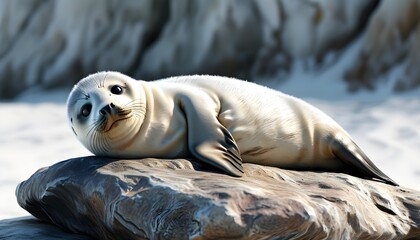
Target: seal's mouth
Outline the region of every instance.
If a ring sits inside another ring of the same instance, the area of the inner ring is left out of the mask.
[[[131,124],[125,120],[127,120],[133,117],[137,117],[141,112],[140,104],[137,108],[137,103],[133,102],[124,106],[125,107],[120,107],[112,103],[102,108],[100,112],[100,117],[93,126],[91,130],[100,134],[109,134],[109,132],[117,127],[122,124]]]
[[[103,132],[106,133],[108,132],[119,125],[119,123],[132,117],[130,116],[126,116],[124,117],[123,117],[114,121],[110,124],[109,123],[109,127],[104,130]]]

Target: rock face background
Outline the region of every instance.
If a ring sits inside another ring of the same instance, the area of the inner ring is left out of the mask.
[[[329,68],[339,54],[361,36],[363,43],[355,61],[348,64],[345,76],[337,82],[346,79],[350,91],[366,88],[372,89],[381,84],[381,78],[392,70],[402,68],[393,88],[400,92],[420,85],[419,60],[419,0],[407,0],[402,3],[391,0],[358,0],[296,1],[274,0],[261,1],[241,0],[226,1],[186,0],[174,1],[160,0],[124,1],[102,0],[31,0],[25,1],[5,0],[0,2],[0,97],[12,97],[30,87],[47,87],[70,86],[86,75],[101,70],[117,70],[140,79],[148,80],[173,75],[199,73],[217,74],[237,77],[255,81],[262,79],[271,79],[278,82],[285,81],[294,63],[302,61],[306,71]]]
[[[287,171],[281,169],[250,164],[245,164],[245,177],[235,178],[226,175],[207,171],[208,167],[192,160],[179,159],[175,160],[146,159],[138,160],[110,160],[93,157],[87,157],[68,160],[40,170],[27,180],[19,185],[16,191],[17,198],[20,205],[35,216],[72,232],[85,234],[98,239],[219,239],[224,238],[239,239],[420,239],[420,193],[400,187],[395,187],[381,183],[357,178],[343,174]]]

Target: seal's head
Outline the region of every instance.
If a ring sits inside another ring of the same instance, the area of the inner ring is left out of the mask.
[[[67,114],[70,125],[73,131],[84,146],[96,155],[109,156],[115,156],[116,150],[132,139],[134,134],[139,130],[144,120],[146,104],[145,93],[139,82],[127,76],[117,72],[101,72],[87,76],[75,85],[70,94],[67,101]]]

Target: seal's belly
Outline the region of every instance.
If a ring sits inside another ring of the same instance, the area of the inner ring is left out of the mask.
[[[309,118],[293,111],[293,108],[287,107],[281,107],[281,103],[277,104],[270,103],[273,107],[266,107],[257,109],[253,111],[235,111],[235,108],[226,107],[219,115],[218,120],[229,130],[236,142],[240,151],[242,160],[246,162],[279,167],[284,167],[302,165],[302,167],[309,166],[315,161],[325,156],[319,150],[323,148],[320,145],[320,134],[315,131],[315,126],[311,122]]]
[[[320,145],[322,141],[318,138],[317,134],[308,138],[305,133],[300,131],[292,132],[286,132],[279,129],[271,131],[262,127],[252,129],[250,126],[247,130],[243,129],[239,131],[236,128],[231,130],[233,136],[239,148],[241,157],[244,162],[270,166],[281,167],[307,168],[319,164],[322,162],[329,162],[332,157],[334,157],[325,152],[325,147]]]
[[[240,131],[232,129],[232,133],[240,151],[241,157],[244,162],[247,162],[279,167],[295,164],[299,160],[303,161],[308,159],[311,150],[304,147],[305,143],[298,139],[296,135],[288,134],[282,135],[277,132],[277,134],[269,133],[263,130],[259,132],[257,127],[256,129],[250,129],[247,131]]]

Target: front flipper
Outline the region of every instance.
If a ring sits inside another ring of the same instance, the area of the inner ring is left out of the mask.
[[[239,150],[235,141],[230,133],[217,119],[217,104],[208,96],[204,93],[199,94],[195,93],[180,98],[180,106],[186,115],[188,128],[188,146],[191,154],[198,159],[215,167],[224,171],[233,176],[239,177],[243,175],[242,158],[241,160]]]
[[[353,140],[336,137],[337,138],[332,139],[331,145],[332,151],[337,157],[348,165],[353,167],[354,170],[360,175],[373,178],[376,178],[394,186],[398,186],[398,184],[386,175],[374,165],[374,164]]]

